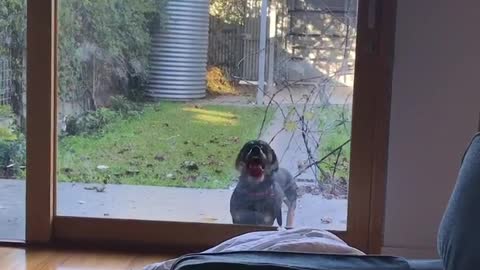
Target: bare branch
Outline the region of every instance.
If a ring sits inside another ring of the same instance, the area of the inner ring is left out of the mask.
[[[341,147],[338,151],[335,162],[332,175],[332,179],[335,179],[335,175],[337,171],[338,163],[342,152],[342,148]]]
[[[309,164],[294,176],[294,178],[296,178],[305,172],[305,171],[313,166],[318,166],[323,162],[329,157],[334,154],[338,151],[342,149],[343,147],[349,143],[350,143],[351,139],[348,139],[348,140],[330,152],[319,160]]]

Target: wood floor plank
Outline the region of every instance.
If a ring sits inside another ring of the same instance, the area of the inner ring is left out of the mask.
[[[171,258],[171,256],[135,253],[100,251],[63,250],[45,249],[30,249],[26,250],[21,248],[4,248],[0,247],[0,269],[5,270],[98,270],[141,270],[145,265],[166,260]]]

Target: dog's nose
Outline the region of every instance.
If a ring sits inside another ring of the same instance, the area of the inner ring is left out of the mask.
[[[260,147],[257,145],[252,148],[252,153],[255,154],[260,154],[261,152],[261,147]]]

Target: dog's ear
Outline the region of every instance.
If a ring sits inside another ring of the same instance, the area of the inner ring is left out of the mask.
[[[268,157],[268,160],[271,165],[270,166],[271,171],[273,172],[278,170],[279,168],[279,163],[275,152],[271,146],[268,143],[264,142],[263,143],[263,147],[266,148]]]
[[[271,167],[272,171],[277,171],[279,168],[279,163],[275,152],[270,146],[271,160],[271,165],[272,163]]]
[[[244,163],[246,153],[248,152],[250,146],[250,142],[247,142],[241,149],[238,154],[235,163],[235,167],[238,171],[242,171],[245,165],[245,161]]]

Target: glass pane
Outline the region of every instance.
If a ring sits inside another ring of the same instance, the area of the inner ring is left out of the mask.
[[[58,162],[58,215],[217,223],[253,223],[261,225],[277,225],[281,213],[281,225],[306,226],[338,230],[346,230],[350,153],[351,114],[355,55],[357,0],[320,0],[289,1],[275,0],[263,3],[259,0],[175,0],[112,0],[98,1],[60,0],[59,33],[60,126]],[[257,139],[264,141],[264,145],[251,144],[242,148],[248,141]]]
[[[25,140],[26,98],[25,92],[26,72],[26,0],[6,0],[0,6],[0,240],[25,240],[25,180],[26,146]]]

